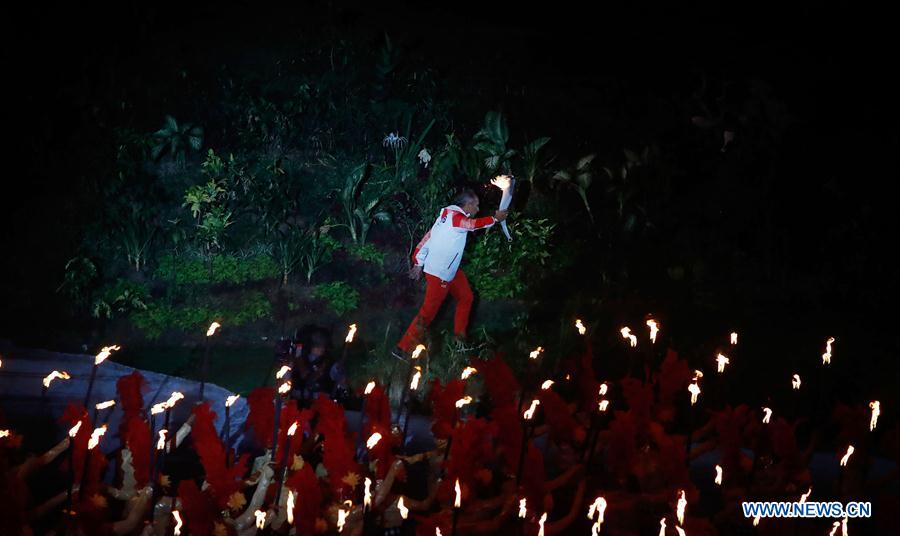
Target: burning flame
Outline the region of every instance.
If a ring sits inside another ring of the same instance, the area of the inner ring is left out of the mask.
[[[846,515],[841,522],[841,526],[842,536],[847,536],[849,535],[848,526],[848,518]]]
[[[116,402],[115,400],[109,400],[95,405],[96,410],[102,410],[115,406]]]
[[[799,375],[795,373],[792,377],[792,386],[794,390],[799,390],[799,389],[801,385],[801,380]]]
[[[539,529],[538,536],[544,536],[544,525],[546,521],[547,517],[547,512],[543,513],[540,519],[539,520]]]
[[[226,407],[231,407],[240,397],[239,393],[236,395],[227,396],[225,404]]]
[[[637,343],[637,337],[631,333],[630,327],[624,327],[620,330],[621,336],[622,334],[623,339],[630,339],[630,347],[636,347]]]
[[[455,405],[457,409],[461,409],[464,406],[470,404],[473,400],[471,396],[466,395],[462,398],[456,401]]]
[[[284,395],[282,394],[287,394],[291,389],[291,382],[289,381],[285,381],[278,389],[278,393]]]
[[[599,401],[598,407],[598,411],[601,412],[606,412],[608,408],[609,404],[609,400],[605,399],[603,399]]]
[[[404,504],[404,499],[402,495],[398,500],[397,507],[400,512],[402,519],[407,519],[409,514],[409,510]]]
[[[345,339],[345,343],[352,343],[356,332],[357,330],[357,325],[354,323],[349,326],[348,333]]]
[[[730,359],[726,356],[720,353],[719,352],[716,359],[718,367],[717,370],[718,373],[723,373],[726,365],[730,363]]]
[[[694,405],[697,401],[701,390],[699,386],[696,381],[689,385],[688,389],[691,394],[691,405]]]
[[[461,489],[458,477],[455,482],[455,493],[454,508],[461,508]]]
[[[541,388],[542,390],[546,390],[553,386],[555,382],[552,380],[549,380],[549,379],[542,383]]]
[[[839,527],[840,529],[841,523],[837,521],[835,521],[832,526],[832,530],[829,532],[829,536],[835,536],[837,532],[837,531]]]
[[[418,385],[421,377],[421,367],[416,365],[415,369],[416,371],[413,376],[410,385],[410,390],[417,390]]]
[[[254,513],[256,520],[256,529],[264,529],[266,521],[266,513],[260,510],[256,510]]]
[[[721,466],[716,464],[715,469],[716,475],[714,480],[715,484],[720,485],[722,484],[723,470]]]
[[[855,449],[853,445],[849,445],[847,450],[845,454],[841,459],[840,464],[840,466],[846,466],[852,454],[854,453]]]
[[[876,427],[878,418],[880,414],[880,401],[875,401],[870,402],[869,406],[872,410],[870,424],[870,431],[874,431],[875,427]]]
[[[678,525],[683,525],[684,521],[685,510],[687,505],[686,495],[683,489],[679,491],[679,497],[677,503],[676,516],[678,520]]]
[[[299,424],[296,420],[289,428],[287,432],[288,437],[289,436],[294,436],[296,432],[299,425]]]
[[[206,333],[206,336],[209,337],[215,334],[216,330],[222,326],[217,322],[212,322],[209,327]]]
[[[176,522],[174,529],[174,536],[181,536],[181,527],[183,526],[183,522],[180,514],[178,510],[173,510],[172,515]]]
[[[538,405],[540,405],[540,400],[534,399],[531,403],[529,409],[525,411],[523,415],[526,420],[531,420]]]
[[[99,444],[100,440],[105,433],[107,429],[107,425],[104,425],[94,430],[88,443],[88,450],[92,450]]]
[[[529,353],[529,357],[532,359],[537,359],[541,353],[545,352],[544,351],[543,347],[539,347]]]
[[[491,181],[491,184],[505,191],[510,187],[510,178],[506,175],[499,175]]]
[[[463,380],[469,378],[472,374],[477,373],[477,369],[476,369],[472,367],[467,367],[462,371],[461,378]]]
[[[599,393],[600,396],[604,396],[606,395],[608,390],[608,385],[605,383],[600,384]]]
[[[595,513],[599,514],[598,515],[598,523],[601,524],[604,522],[604,516],[605,510],[607,506],[607,501],[602,496],[596,498],[594,502],[589,506],[587,517],[589,519],[593,519]]]
[[[169,409],[175,406],[175,405],[179,400],[184,399],[184,395],[180,392],[173,392],[170,397],[166,402],[166,409]]]
[[[68,380],[72,377],[65,371],[62,372],[54,370],[48,376],[43,379],[43,384],[45,388],[49,388],[51,382],[55,379],[60,378],[58,379]]]
[[[426,349],[425,345],[420,344],[418,345],[417,345],[413,352],[411,356],[412,359],[416,359],[420,356],[422,352],[426,350]]]
[[[167,405],[165,401],[160,403],[156,404],[151,407],[151,415],[155,415],[161,413],[167,409]]]
[[[811,486],[806,493],[802,494],[800,498],[799,503],[805,503],[810,495],[812,490]]]
[[[686,534],[683,528],[681,527],[676,525],[675,527],[676,533],[677,531],[678,536],[686,536]]]
[[[441,532],[439,527],[435,527],[435,536],[443,536]]]
[[[78,421],[69,431],[68,433],[69,437],[74,438],[77,434],[81,427],[83,423],[83,421]]]
[[[99,365],[110,356],[113,351],[117,351],[121,349],[118,345],[103,347],[99,353],[95,357],[95,366]]]
[[[762,422],[765,424],[769,424],[772,414],[773,413],[771,409],[767,407],[762,408],[765,414]]]
[[[832,343],[836,341],[834,337],[829,337],[826,342],[826,349],[822,356],[823,365],[831,364],[832,350]]]
[[[694,374],[693,381],[698,381],[698,380],[703,378],[704,376],[703,372],[701,370],[697,369],[698,370],[694,370]]]
[[[519,502],[519,506],[518,515],[519,518],[525,518],[527,514],[527,500],[526,498],[522,498]]]
[[[758,526],[760,521],[760,516],[758,515],[754,517],[753,524],[754,527]]]
[[[7,429],[3,430],[0,430],[0,438],[3,438],[10,437],[11,432]]]
[[[733,346],[738,344],[738,333],[733,331],[730,335],[730,342]]]
[[[367,395],[371,393],[376,385],[374,381],[369,381],[371,382],[368,382],[364,391],[364,394]]]
[[[666,521],[664,516],[660,521],[660,530],[658,536],[665,536],[666,528]]]
[[[346,518],[348,517],[349,512],[339,508],[338,512],[337,527],[339,532],[343,532],[342,531],[346,522]]]
[[[576,319],[575,326],[577,329],[580,335],[584,335],[586,332],[586,328],[583,323],[581,319]]]
[[[287,518],[287,522],[292,526],[294,522],[295,497],[295,493],[291,491],[288,493],[286,509]]]
[[[366,443],[367,449],[371,449],[378,444],[378,442],[382,439],[382,435],[378,432],[374,432],[368,439]]]
[[[652,319],[647,319],[646,324],[650,329],[650,335],[651,341],[655,344],[657,334],[659,330],[659,326],[656,320]]]
[[[167,430],[163,429],[158,432],[159,437],[156,448],[157,450],[161,450],[165,448],[166,437],[167,435]]]
[[[291,371],[291,367],[286,365],[283,365],[276,374],[276,379],[282,379],[287,373]]]
[[[364,484],[364,508],[367,509],[371,506],[371,486],[372,482],[370,478],[366,477]]]

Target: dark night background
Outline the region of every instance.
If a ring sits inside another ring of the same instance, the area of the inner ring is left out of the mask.
[[[576,261],[563,273],[549,274],[537,293],[544,298],[577,291],[568,282],[579,279],[585,293],[607,294],[611,304],[634,294],[669,311],[690,310],[699,324],[726,311],[732,323],[754,321],[778,329],[810,329],[817,349],[826,333],[854,333],[860,358],[887,353],[898,277],[891,260],[894,240],[897,91],[889,48],[892,33],[885,13],[854,6],[742,4],[688,8],[578,3],[527,4],[382,2],[357,3],[295,2],[290,7],[247,3],[206,6],[126,2],[101,7],[20,5],[3,22],[5,165],[3,189],[2,335],[31,345],[72,346],[85,328],[97,333],[97,324],[73,317],[57,289],[88,225],[95,220],[108,170],[110,130],[122,126],[147,133],[157,130],[165,113],[204,125],[204,148],[228,145],[215,81],[222,72],[266,72],[274,56],[296,45],[343,40],[375,49],[386,32],[414,66],[436,71],[445,98],[457,104],[453,126],[471,136],[486,110],[502,110],[515,140],[550,135],[555,170],[590,152],[620,156],[622,147],[659,143],[674,173],[666,199],[655,200],[656,229],[643,239],[651,247],[618,249],[616,255],[630,255],[628,283],[608,292],[591,272],[594,263],[616,264],[595,248],[580,248]],[[733,150],[718,154],[722,134],[693,127],[689,118],[701,113],[696,95],[705,77],[707,89],[700,99],[733,124],[753,95],[765,94],[770,123],[738,125]],[[664,270],[678,261],[691,271],[702,262],[703,285],[672,284]],[[684,235],[693,240],[690,254],[682,250]],[[570,196],[572,211],[581,210],[576,197]]]

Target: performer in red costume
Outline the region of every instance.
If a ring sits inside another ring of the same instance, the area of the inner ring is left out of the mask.
[[[454,332],[458,341],[464,341],[473,298],[472,292],[466,276],[459,268],[469,232],[490,227],[496,223],[506,219],[507,211],[499,210],[492,216],[473,218],[479,208],[479,198],[471,189],[465,189],[455,197],[454,204],[442,209],[431,229],[418,244],[413,256],[414,265],[410,272],[411,279],[419,279],[424,270],[426,281],[426,293],[423,305],[398,344],[397,355],[402,358],[404,353],[412,352],[423,336],[424,330],[433,320],[448,293],[457,300],[454,322]]]

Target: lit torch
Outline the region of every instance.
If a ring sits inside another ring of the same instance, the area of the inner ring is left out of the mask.
[[[256,510],[254,513],[256,520],[256,528],[261,530],[265,528],[266,518],[266,513],[260,510]]]
[[[738,344],[738,333],[733,331],[730,335],[730,342],[733,346]]]
[[[348,333],[345,339],[345,343],[352,343],[356,332],[357,330],[357,325],[354,323],[349,326]]]
[[[95,366],[99,365],[110,356],[113,351],[117,351],[121,349],[118,345],[103,347],[99,353],[95,357]]]
[[[239,393],[238,395],[233,395],[229,396],[226,398],[225,407],[231,407],[240,397]]]
[[[726,365],[730,363],[729,358],[721,353],[719,353],[716,358],[717,364],[717,373],[723,373]]]
[[[411,355],[411,359],[416,360],[414,359],[418,359],[422,352],[426,350],[425,346],[421,344],[418,344]]]
[[[608,409],[609,404],[609,400],[605,399],[603,399],[599,401],[598,406],[598,411],[602,413],[607,411]]]
[[[183,523],[181,516],[178,510],[173,510],[172,515],[176,522],[174,529],[174,536],[181,536],[181,530]]]
[[[283,365],[276,374],[276,379],[282,379],[287,373],[291,371],[291,367],[286,365]]]
[[[166,402],[163,402],[156,404],[151,407],[151,415],[156,415],[165,411],[167,407]]]
[[[687,505],[686,495],[684,490],[679,490],[679,497],[677,503],[676,512],[676,516],[678,520],[678,525],[683,525],[684,521],[685,510]]]
[[[368,382],[364,391],[364,395],[369,395],[373,391],[376,384],[374,381],[369,381],[371,382]]]
[[[855,449],[853,445],[849,445],[847,450],[845,454],[841,459],[840,462],[840,466],[846,466],[852,454],[854,453]]]
[[[679,526],[676,525],[675,528],[676,532],[678,535],[679,536],[686,536],[686,534],[683,528]]]
[[[104,425],[94,430],[88,443],[88,450],[92,450],[97,447],[102,437],[106,432],[107,428],[106,423]]]
[[[576,319],[575,326],[577,329],[580,335],[585,335],[586,331],[586,328],[583,323],[581,319]]]
[[[832,352],[832,343],[836,341],[834,337],[829,337],[826,342],[826,348],[825,353],[822,354],[822,359],[823,365],[827,365],[831,363]]]
[[[543,348],[539,346],[534,350],[529,353],[530,360],[531,359],[537,359],[544,350]]]
[[[461,508],[461,489],[458,477],[455,481],[455,493],[454,508]]]
[[[773,413],[771,409],[767,407],[763,407],[764,416],[762,422],[765,424],[769,424],[772,414]]]
[[[470,404],[473,400],[471,396],[466,395],[462,398],[458,400],[455,402],[455,406],[458,410],[462,408],[466,405]]]
[[[716,465],[715,468],[716,475],[714,480],[715,484],[720,485],[722,484],[723,470],[723,469],[720,465]]]
[[[167,434],[167,430],[163,429],[158,432],[159,438],[156,447],[157,450],[163,450],[165,447],[166,438]]]
[[[82,425],[83,421],[79,421],[69,430],[68,434],[70,438],[75,438]]]
[[[665,536],[666,528],[666,521],[664,516],[660,521],[660,528],[658,536]]]
[[[295,494],[293,491],[289,491],[287,499],[287,512],[286,510],[287,518],[287,522],[292,526],[294,522],[294,518],[295,500],[294,498]]]
[[[799,390],[801,385],[801,380],[799,375],[797,374],[793,374],[792,379],[792,388],[795,390]]]
[[[415,372],[411,380],[410,389],[414,391],[417,390],[418,385],[422,374],[420,366],[415,366]]]
[[[184,399],[184,395],[180,392],[173,392],[170,397],[166,402],[166,409],[172,409],[179,400]]]
[[[872,410],[870,422],[870,431],[874,431],[875,427],[876,427],[878,418],[880,414],[880,401],[875,401],[870,402],[869,406]]]
[[[699,386],[695,381],[689,384],[688,390],[691,395],[691,405],[693,406],[697,401],[701,390]]]
[[[810,487],[807,492],[801,495],[799,502],[800,503],[802,504],[806,502],[811,493],[812,489]]]
[[[461,375],[461,379],[464,380],[468,379],[472,374],[477,373],[477,369],[474,368],[470,366],[468,367],[467,367],[463,370]]]
[[[290,381],[285,381],[278,389],[278,393],[282,395],[287,394],[291,389],[291,385],[292,385]]]
[[[604,516],[605,510],[607,506],[607,501],[602,497],[597,497],[593,503],[589,507],[587,517],[590,521],[594,518],[595,512],[598,516],[598,528],[604,521]]]
[[[539,520],[539,529],[538,536],[544,536],[544,525],[546,521],[547,517],[547,512],[543,513],[540,519]]]
[[[366,443],[367,449],[371,449],[375,447],[382,438],[381,434],[375,431],[368,439]]]
[[[96,404],[95,407],[98,411],[102,410],[115,406],[116,402],[115,400],[111,400]]]
[[[624,327],[620,330],[621,336],[622,334],[623,339],[627,339],[630,340],[630,347],[636,347],[637,343],[637,337],[631,333],[630,327]]]
[[[364,510],[368,510],[371,506],[371,486],[372,482],[370,478],[366,477],[364,484]]]
[[[655,345],[656,338],[659,330],[659,326],[656,320],[652,319],[647,319],[646,324],[650,329],[650,336],[651,340]]]
[[[43,385],[45,389],[49,388],[52,381],[56,379],[69,380],[71,377],[67,372],[63,371],[62,372],[54,370],[47,376],[42,380]]]
[[[529,409],[525,411],[523,415],[526,420],[531,420],[538,405],[540,405],[540,400],[534,399],[531,403]]]
[[[608,390],[608,386],[606,383],[602,383],[599,388],[599,394],[600,396],[604,396],[607,394]]]
[[[554,385],[554,381],[549,379],[542,383],[541,388],[543,390],[547,390]]]
[[[409,513],[409,509],[405,505],[403,495],[398,500],[397,507],[401,515],[401,518],[405,520],[408,518]]]
[[[222,327],[221,326],[218,322],[212,322],[209,327],[206,333],[206,336],[209,337],[213,336],[218,328]]]
[[[349,512],[343,509],[339,509],[338,512],[337,527],[339,532],[342,532],[346,522]]]
[[[512,200],[512,192],[514,188],[515,180],[506,175],[499,175],[492,180],[491,184],[502,190],[501,200],[499,206],[499,210],[507,210]],[[508,241],[512,240],[508,229],[507,222],[505,221],[500,223],[502,230]]]
[[[523,498],[519,500],[519,504],[518,517],[523,519],[526,517],[527,513],[527,498]]]

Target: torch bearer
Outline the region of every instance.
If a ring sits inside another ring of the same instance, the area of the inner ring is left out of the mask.
[[[277,441],[280,422],[280,416],[282,409],[283,399],[284,395],[290,392],[291,388],[291,381],[285,381],[277,390],[275,402],[276,403],[275,410],[275,418],[273,430],[273,437],[271,449],[272,455],[274,458],[277,445]]]
[[[170,397],[165,403],[165,416],[163,429],[169,430],[171,410],[178,401],[184,398],[183,394],[179,392],[173,392]],[[170,452],[170,443],[166,448],[166,452]]]
[[[101,426],[103,427],[95,428],[88,443],[88,449],[86,453],[83,469],[79,495],[83,499],[85,490],[93,449],[99,445],[100,440],[107,430],[107,425]]]
[[[686,444],[686,462],[689,467],[690,464],[690,458],[691,444],[694,425],[694,413],[693,408],[696,403],[701,392],[698,382],[700,377],[702,377],[702,372],[694,377],[692,383],[687,387],[691,395],[689,413],[688,415],[689,419],[688,434]]]
[[[502,191],[502,195],[499,207],[499,210],[508,210],[508,208],[511,203],[513,191],[514,189],[515,179],[506,175],[500,175],[491,181],[491,184],[501,189]],[[507,225],[507,221],[502,221],[501,226],[502,230],[508,241],[512,241]]]
[[[112,352],[120,350],[120,346],[114,345],[113,346],[103,347],[100,352],[95,357],[94,364],[92,368],[88,386],[83,405],[88,407],[98,367],[104,361],[110,356]]]
[[[239,393],[238,395],[232,395],[227,397],[225,403],[225,420],[223,428],[224,438],[224,445],[226,449],[226,453],[230,453],[230,408],[240,397]],[[226,465],[229,461],[230,456],[226,454]]]
[[[217,322],[212,322],[209,327],[206,333],[205,348],[203,360],[201,366],[201,378],[199,398],[200,403],[204,400],[205,384],[208,372],[208,365],[210,350],[210,339],[221,325]]]

